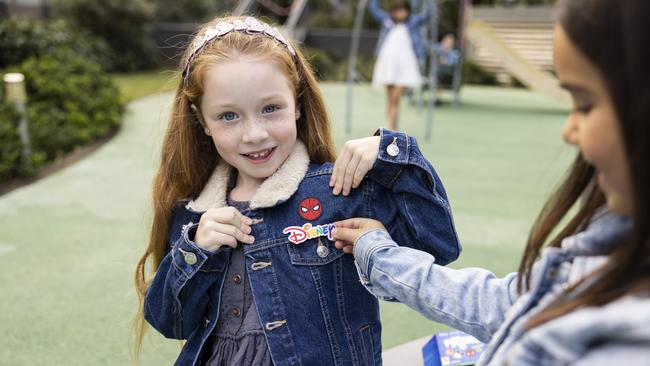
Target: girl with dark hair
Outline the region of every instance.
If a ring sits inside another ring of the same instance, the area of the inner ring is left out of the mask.
[[[416,250],[398,247],[377,221],[353,219],[338,223],[334,234],[337,246],[354,253],[362,280],[375,296],[391,298],[409,305],[429,318],[466,332],[489,344],[478,365],[648,365],[650,357],[650,163],[650,71],[650,3],[646,0],[563,0],[558,3],[559,19],[555,29],[554,48],[556,72],[562,86],[572,94],[574,107],[562,131],[562,137],[580,150],[568,177],[544,208],[532,229],[518,272],[499,278],[486,270],[474,268],[455,270],[438,266],[433,257]]]
[[[411,15],[411,6],[409,0],[392,0],[388,13],[379,7],[379,0],[371,0],[369,7],[370,12],[382,26],[377,47],[377,57],[373,73],[372,82],[375,87],[386,87],[387,97],[387,129],[395,130],[397,126],[397,120],[401,96],[406,88],[419,87],[422,83],[420,71],[420,66],[424,61],[426,54],[425,47],[420,34],[420,30],[430,16],[430,8],[426,3],[421,14]]]

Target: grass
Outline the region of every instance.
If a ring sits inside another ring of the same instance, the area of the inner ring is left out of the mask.
[[[0,324],[4,325],[0,337],[0,360],[7,365],[122,365],[133,363],[129,356],[130,322],[137,304],[133,286],[133,270],[146,242],[150,217],[150,186],[155,169],[172,95],[166,93],[138,99],[131,104],[123,127],[114,139],[84,160],[49,177],[0,197]],[[559,133],[566,109],[541,96],[523,90],[465,87],[460,108],[445,107],[436,110],[432,141],[425,140],[425,113],[411,106],[403,108],[401,128],[417,137],[423,152],[432,162],[443,179],[454,211],[457,229],[464,248],[461,258],[452,267],[481,266],[500,274],[515,270],[530,226],[543,202],[566,168],[575,151],[562,145]],[[370,135],[383,121],[383,93],[364,85],[355,88],[352,133],[346,136],[344,130],[345,85],[325,83],[323,89],[332,117],[336,142],[340,146],[346,139]],[[383,341],[385,348],[430,334],[442,328],[399,304],[382,303]],[[179,352],[179,342],[166,340],[150,330],[143,349],[141,365],[171,364]],[[124,83],[134,99],[146,85],[167,85],[158,73]]]
[[[120,73],[112,74],[113,79],[117,85],[124,101],[129,102],[142,97],[157,93],[169,91],[173,91],[176,86],[176,76],[175,71],[163,70],[151,71],[135,73]]]

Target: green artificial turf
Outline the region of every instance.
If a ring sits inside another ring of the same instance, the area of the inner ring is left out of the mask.
[[[136,307],[136,297],[133,288],[134,267],[146,243],[150,216],[150,188],[172,95],[166,92],[132,102],[123,127],[114,139],[84,160],[45,179],[0,197],[0,345],[0,363],[10,365],[129,365],[130,322]],[[424,140],[426,110],[419,111],[405,100],[400,127],[418,138],[421,149],[433,164],[444,181],[454,212],[458,233],[464,248],[461,259],[451,266],[482,266],[501,274],[515,270],[530,226],[545,199],[562,176],[575,151],[563,145],[559,136],[561,125],[568,109],[540,96],[521,89],[465,87],[460,107],[444,106],[436,110],[432,141]],[[349,137],[344,130],[346,86],[325,83],[323,89],[332,117],[338,147],[348,138],[367,136],[383,123],[383,92],[362,85],[354,89],[353,130]],[[444,328],[428,321],[401,305],[382,303],[383,341],[385,349]],[[165,340],[151,330],[145,341],[141,365],[171,364],[180,349],[179,342]]]

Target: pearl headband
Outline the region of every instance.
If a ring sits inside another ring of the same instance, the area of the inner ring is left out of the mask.
[[[190,65],[193,60],[206,44],[216,38],[222,37],[231,32],[240,32],[250,34],[264,34],[273,38],[284,45],[292,56],[296,55],[295,51],[291,45],[283,35],[275,28],[252,17],[248,17],[243,21],[238,19],[230,21],[220,21],[215,25],[210,27],[201,35],[196,37],[189,47],[191,51],[187,59],[184,64],[182,76],[185,83],[187,83]]]

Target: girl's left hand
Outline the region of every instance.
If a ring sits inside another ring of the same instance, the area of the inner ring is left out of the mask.
[[[333,194],[338,196],[342,191],[344,196],[348,195],[352,188],[357,188],[367,173],[373,166],[378,155],[381,136],[373,136],[359,139],[350,140],[345,143],[342,151],[335,163],[332,175],[329,184],[333,189]]]

